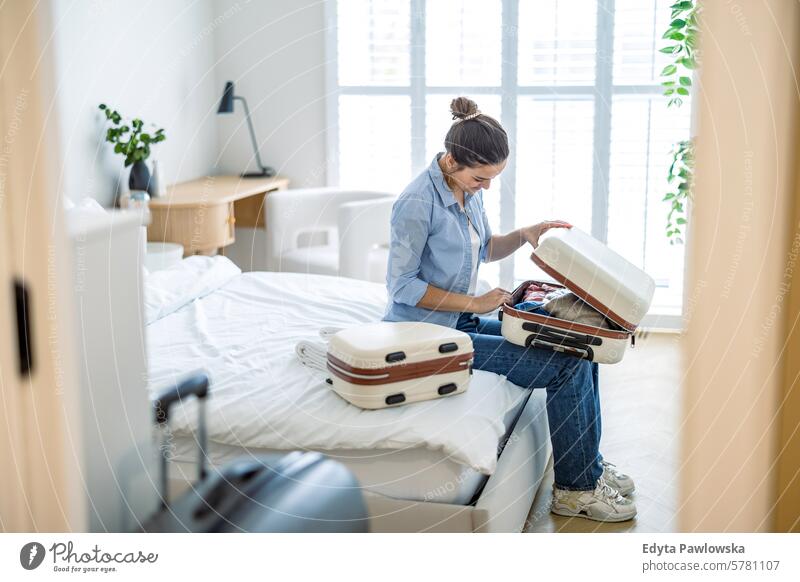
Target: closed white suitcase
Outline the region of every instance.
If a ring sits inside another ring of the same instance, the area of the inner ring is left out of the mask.
[[[377,409],[461,393],[467,389],[472,372],[473,350],[471,338],[465,333],[446,327],[422,322],[381,322],[343,330],[335,334],[330,340],[327,357],[327,368],[332,375],[331,382],[334,390],[346,400],[362,408]]]
[[[613,325],[612,329],[592,326],[515,309],[530,281],[525,282],[514,291],[510,303],[501,307],[502,335],[511,342],[523,346],[531,346],[567,353],[598,363],[618,363],[622,358],[629,342],[633,343],[633,334],[649,308],[655,289],[655,282],[649,275],[586,233],[574,227],[570,229],[553,229],[543,238],[531,256],[532,261],[560,284],[604,316]]]

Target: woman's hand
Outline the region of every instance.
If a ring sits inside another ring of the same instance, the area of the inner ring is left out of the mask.
[[[480,314],[490,312],[511,300],[511,293],[501,288],[496,288],[483,295],[474,297],[470,304],[470,311]]]
[[[558,220],[547,221],[530,226],[521,229],[521,233],[524,239],[528,242],[535,248],[538,246],[539,238],[548,230],[552,228],[572,228],[572,225],[564,221]]]

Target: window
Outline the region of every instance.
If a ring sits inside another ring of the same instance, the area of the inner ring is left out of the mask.
[[[563,218],[596,236],[652,275],[658,283],[652,313],[680,315],[684,247],[670,245],[665,235],[667,205],[663,203],[671,144],[689,136],[689,103],[678,109],[667,109],[658,76],[668,57],[658,52],[670,16],[668,0],[327,0],[329,40],[328,45],[329,182],[336,184],[398,192],[432,161],[452,121],[447,112],[451,98],[466,94],[505,126],[511,142],[511,158],[502,176],[483,197],[494,232],[505,232],[549,218]],[[481,266],[481,278],[508,288],[527,278],[541,275],[522,251],[501,263]]]

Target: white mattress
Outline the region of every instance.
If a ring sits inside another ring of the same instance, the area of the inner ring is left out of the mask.
[[[148,386],[152,392],[171,385],[191,371],[204,370],[211,378],[212,386],[208,409],[208,433],[211,443],[249,449],[305,449],[335,451],[357,450],[371,454],[378,450],[403,451],[426,448],[453,464],[452,472],[462,470],[454,465],[464,465],[484,474],[491,474],[496,466],[498,442],[507,429],[507,415],[521,403],[527,393],[498,375],[477,370],[465,394],[390,409],[367,411],[350,405],[331,390],[320,373],[303,367],[293,353],[296,341],[318,339],[317,332],[323,326],[344,327],[381,319],[386,302],[384,285],[335,277],[287,273],[230,273],[230,262],[223,257],[185,259],[180,281],[160,271],[146,280],[146,293],[155,298],[149,289],[158,279],[180,287],[169,294],[169,309],[153,310],[161,316],[147,326],[149,371]],[[176,409],[171,423],[176,436],[190,435],[196,423],[195,402],[191,400]],[[212,286],[192,282],[194,270],[202,282],[213,281]],[[207,270],[218,268],[225,276],[213,276]],[[192,292],[183,297],[180,291],[184,287]]]

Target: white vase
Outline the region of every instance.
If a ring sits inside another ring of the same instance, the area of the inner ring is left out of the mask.
[[[153,160],[152,165],[152,169],[149,192],[152,198],[161,197],[166,194],[166,186],[163,179],[159,163],[157,160]]]

